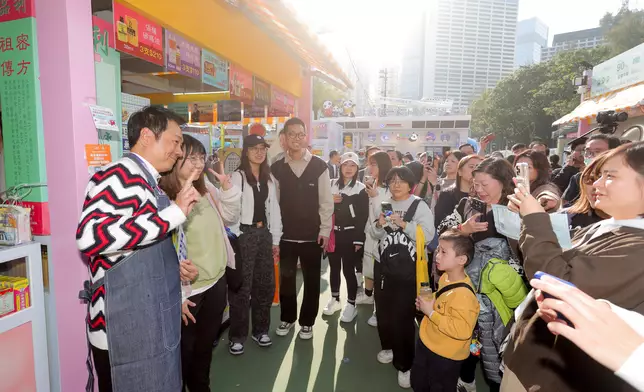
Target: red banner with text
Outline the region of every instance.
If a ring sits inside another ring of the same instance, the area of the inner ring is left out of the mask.
[[[153,22],[134,11],[129,9],[121,3],[114,2],[113,7],[115,38],[115,45],[117,50],[158,65],[164,66],[163,29],[159,24]]]

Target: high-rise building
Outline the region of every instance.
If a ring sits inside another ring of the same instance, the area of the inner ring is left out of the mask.
[[[554,35],[552,46],[550,47],[543,48],[541,56],[541,61],[548,61],[554,57],[554,55],[560,52],[586,48],[594,48],[604,44],[605,40],[604,35],[604,30],[601,28],[594,28],[592,29],[582,30]]]
[[[519,21],[517,27],[517,39],[515,51],[515,68],[535,64],[541,62],[541,57],[542,49],[547,47],[548,41],[548,26],[536,17],[525,20]]]
[[[472,101],[486,89],[495,87],[499,80],[513,72],[519,0],[433,0],[426,25],[423,83],[423,98],[445,98],[454,100],[454,113],[466,111]]]
[[[405,99],[420,100],[423,95],[423,77],[425,54],[425,40],[426,18],[426,12],[415,15],[415,19],[410,21],[412,27],[410,28],[409,35],[404,43],[404,47],[401,67],[400,82],[400,97]]]

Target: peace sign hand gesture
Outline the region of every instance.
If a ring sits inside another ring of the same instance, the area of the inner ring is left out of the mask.
[[[194,188],[193,183],[200,175],[200,171],[196,170],[191,173],[191,174],[188,180],[186,181],[181,190],[177,195],[175,202],[183,212],[185,216],[188,216],[194,205],[197,203],[201,196],[198,191]]]
[[[211,168],[208,169],[209,172],[214,175],[217,180],[221,185],[222,189],[225,191],[229,190],[232,186],[231,177],[230,175],[222,174],[224,173],[223,166],[221,162],[219,162],[219,168],[218,166],[219,172],[223,173],[221,174]]]

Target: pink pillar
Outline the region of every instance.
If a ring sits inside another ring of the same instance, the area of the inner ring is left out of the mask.
[[[311,141],[312,132],[310,132],[312,123],[312,77],[310,70],[304,70],[302,78],[302,90],[301,95],[298,101],[298,111],[297,115],[306,125],[309,137],[309,144]]]
[[[55,303],[55,328],[57,336],[61,391],[80,391],[84,389],[87,378],[85,363],[87,351],[85,325],[86,307],[78,300],[78,293],[88,275],[87,267],[82,260],[75,243],[75,234],[85,189],[89,176],[84,157],[84,145],[97,143],[97,134],[88,106],[96,101],[92,31],[91,2],[86,0],[36,0],[37,30],[38,35],[44,132],[51,225],[51,244],[49,256],[50,267],[53,271],[52,293]]]

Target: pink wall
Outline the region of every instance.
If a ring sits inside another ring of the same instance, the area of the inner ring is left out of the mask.
[[[59,355],[61,391],[83,391],[87,378],[85,359],[87,352],[84,321],[86,308],[77,298],[83,282],[87,277],[87,268],[81,259],[75,244],[75,233],[86,184],[89,177],[84,157],[84,144],[97,144],[97,135],[87,104],[94,104],[96,99],[92,31],[91,2],[86,0],[36,0],[36,7],[45,145],[51,225],[51,246],[49,258],[53,272]]]

